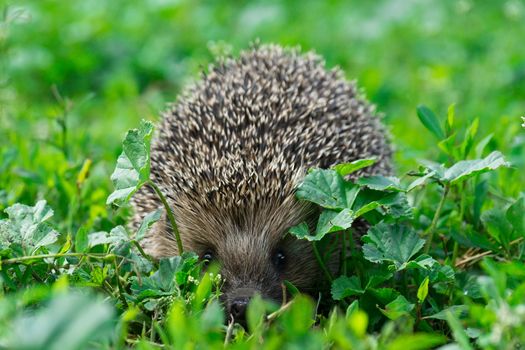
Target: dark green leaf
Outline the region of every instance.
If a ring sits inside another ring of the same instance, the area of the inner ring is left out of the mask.
[[[413,310],[415,305],[411,303],[403,296],[399,295],[395,300],[386,305],[385,309],[380,309],[381,312],[390,319],[393,320],[397,319],[402,316],[409,315],[412,310]]]
[[[360,279],[356,276],[349,277],[347,276],[341,276],[333,281],[331,290],[332,298],[335,300],[341,300],[347,297],[354,295],[358,295],[364,293],[364,291],[361,286]]]
[[[362,247],[365,259],[374,262],[386,262],[393,263],[397,270],[402,270],[410,260],[424,245],[425,241],[418,236],[412,229],[398,224],[392,225],[388,225],[384,223],[380,223],[369,229],[368,233],[362,238],[365,243]]]
[[[444,139],[445,135],[441,127],[438,119],[432,111],[427,107],[423,105],[417,106],[417,114],[420,120],[425,127],[430,131],[439,139]]]

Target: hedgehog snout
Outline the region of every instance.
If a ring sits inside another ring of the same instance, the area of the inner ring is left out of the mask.
[[[227,307],[229,315],[233,317],[235,321],[246,327],[246,312],[248,304],[251,299],[255,294],[257,290],[253,288],[239,288],[234,291],[230,293],[229,299]]]

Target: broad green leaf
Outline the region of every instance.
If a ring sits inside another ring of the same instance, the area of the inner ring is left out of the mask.
[[[441,127],[438,119],[432,111],[427,107],[423,105],[417,106],[417,114],[420,120],[425,127],[430,131],[439,139],[444,139],[445,135]]]
[[[373,165],[376,161],[375,159],[361,159],[352,162],[339,164],[333,167],[333,168],[339,175],[344,177],[357,171],[363,168]]]
[[[262,298],[259,293],[255,295],[255,296],[251,298],[246,312],[246,319],[248,327],[248,330],[252,333],[256,332],[263,323],[266,317],[266,314],[274,310],[274,304]]]
[[[365,312],[358,309],[354,312],[353,312],[346,318],[348,327],[352,330],[352,333],[361,338],[365,336],[368,325],[368,316]],[[320,347],[315,348],[319,349]]]
[[[347,203],[346,198],[346,194],[345,183],[343,179],[335,170],[313,169],[305,177],[302,183],[298,187],[296,194],[298,199],[305,200],[315,203],[325,208],[332,209],[344,209]]]
[[[452,184],[456,184],[478,174],[493,170],[503,166],[509,166],[500,152],[494,151],[485,158],[476,160],[466,160],[458,162],[444,172],[443,180],[451,183]]]
[[[422,350],[433,349],[437,346],[447,342],[447,338],[445,336],[441,335],[425,333],[414,333],[412,334],[404,334],[398,336],[387,345],[386,350]]]
[[[342,231],[350,228],[354,220],[354,216],[352,210],[348,209],[345,209],[339,212],[331,210],[324,210],[321,214],[319,218],[316,230],[316,240],[320,240],[328,233]]]
[[[120,225],[113,228],[109,233],[104,231],[96,232],[88,234],[88,244],[89,248],[95,247],[95,246],[103,244],[109,244],[111,250],[113,250],[125,243],[129,243],[130,239],[126,229]]]
[[[352,277],[345,276],[341,276],[333,281],[331,289],[332,298],[335,300],[341,300],[348,296],[363,294],[364,290],[362,289],[360,281],[357,276],[350,276]]]
[[[103,342],[109,341],[114,334],[115,313],[110,303],[106,303],[92,297],[76,293],[58,294],[44,307],[35,311],[22,314],[13,321],[6,345],[8,349],[84,349],[89,348],[88,344],[93,341]]]
[[[160,220],[163,210],[164,209],[160,208],[156,210],[147,214],[144,218],[139,228],[135,237],[135,240],[138,241],[142,240],[145,236],[147,232],[151,227],[151,226],[159,220]]]
[[[319,240],[316,236],[312,236],[309,230],[309,228],[306,222],[303,222],[298,225],[291,227],[288,232],[299,239],[306,239],[310,241]]]
[[[384,223],[380,223],[370,228],[366,236],[361,237],[365,243],[362,247],[365,259],[376,263],[385,262],[392,263],[397,270],[402,270],[410,260],[424,245],[425,241],[418,236],[413,230],[406,226],[396,224],[392,225],[388,225]]]
[[[183,259],[180,255],[175,257],[159,259],[159,268],[152,276],[143,277],[139,280],[138,278],[134,277],[131,278],[131,289],[135,295],[136,294],[139,299],[147,297],[157,297],[171,294],[175,291],[176,283],[176,273],[182,269],[183,265]]]
[[[50,207],[46,205],[46,201],[42,200],[36,203],[33,207],[21,204],[16,204],[4,210],[8,215],[8,219],[0,220],[0,246],[8,247],[12,244],[17,244],[21,246],[25,254],[29,255],[33,255],[39,248],[51,245],[57,241],[59,234],[47,222],[53,215],[53,211]]]
[[[366,273],[367,281],[365,289],[376,288],[384,282],[388,280],[393,277],[393,273],[385,267],[381,265],[375,265],[367,268]]]
[[[224,325],[224,321],[225,315],[224,311],[220,303],[216,300],[212,300],[206,307],[202,313],[201,318],[200,316],[202,331],[205,332],[209,332],[215,330],[221,330]]]
[[[419,302],[422,303],[426,298],[428,294],[428,291],[429,279],[427,276],[420,285],[417,292],[417,297]]]
[[[128,131],[123,142],[123,152],[118,158],[116,167],[111,177],[116,190],[107,198],[107,204],[115,203],[120,204],[127,202],[132,195],[145,183],[148,181],[150,174],[150,144],[153,131],[153,125],[151,122],[142,120],[139,129],[133,129]]]
[[[314,318],[315,314],[314,310],[315,306],[312,300],[308,297],[304,295],[300,295],[291,302],[290,308],[280,317],[280,325],[282,326],[282,330],[284,334],[294,335],[303,334],[311,330],[311,326],[315,323]],[[315,348],[321,344],[312,347]]]
[[[391,320],[395,320],[402,316],[409,315],[412,310],[413,310],[415,305],[411,303],[403,296],[399,295],[395,300],[386,305],[384,309],[379,308],[380,311]]]
[[[364,177],[357,180],[358,185],[367,187],[374,190],[383,191],[387,191],[404,192],[406,191],[401,184],[398,178],[394,177],[388,177],[377,175],[374,176]]]
[[[388,215],[395,218],[404,217],[408,217],[412,215],[412,209],[408,203],[405,193],[399,192],[385,192],[373,190],[364,187],[358,194],[354,202],[352,209],[356,218],[363,215],[372,210],[377,209],[377,212],[384,216]]]

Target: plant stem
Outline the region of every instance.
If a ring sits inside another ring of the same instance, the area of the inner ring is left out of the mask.
[[[313,251],[316,258],[323,272],[330,283],[332,283],[333,279],[332,275],[331,274],[324,263],[320,254],[317,247],[316,242],[312,242]]]
[[[342,234],[342,249],[341,256],[342,262],[341,260],[342,271],[342,275],[347,275],[347,248],[346,239],[347,231],[343,231]]]
[[[132,244],[137,248],[139,252],[143,257],[149,261],[156,267],[158,267],[158,263],[149,255],[147,254],[136,240],[131,240]]]
[[[156,184],[152,181],[148,179],[148,184],[152,187],[160,199],[163,204],[165,209],[176,240],[178,249],[179,255],[182,255],[184,251],[183,248],[182,242],[176,221],[172,211],[165,197],[160,190]]]
[[[8,265],[30,260],[33,260],[49,258],[70,257],[89,257],[98,259],[102,259],[110,257],[117,257],[127,259],[127,258],[110,253],[111,254],[101,253],[60,253],[58,254],[45,254],[30,256],[25,256],[3,260],[0,260],[0,264],[4,264]]]
[[[124,288],[123,288],[119,279],[120,278],[120,274],[118,265],[117,258],[118,257],[114,256],[113,263],[115,270],[115,277],[118,289],[118,297],[123,305],[123,307],[127,309],[129,307],[124,295]]]
[[[436,226],[446,198],[448,194],[450,189],[449,184],[446,184],[441,198],[437,208],[430,226],[429,227],[424,235],[428,235],[426,244],[425,249],[425,253],[428,253],[430,249],[432,242]]]

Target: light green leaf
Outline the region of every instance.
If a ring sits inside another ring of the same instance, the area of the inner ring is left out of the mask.
[[[357,276],[350,276],[352,277],[345,276],[341,276],[333,281],[331,289],[332,298],[335,300],[341,300],[348,296],[363,294],[364,292],[359,279]]]
[[[123,152],[118,158],[116,167],[111,177],[111,179],[115,187],[115,191],[111,193],[107,200],[107,204],[115,203],[120,204],[127,202],[132,195],[145,183],[148,181],[150,173],[150,144],[153,131],[153,125],[151,122],[142,120],[139,129],[133,129],[128,131],[123,142]]]
[[[444,139],[445,135],[439,123],[438,119],[432,111],[427,107],[423,105],[417,106],[417,114],[420,120],[426,128],[430,131],[439,139]]]
[[[345,163],[339,164],[333,167],[333,168],[339,175],[344,177],[361,169],[372,165],[376,162],[376,160],[371,158],[372,159],[362,159],[354,161],[349,163]]]
[[[162,213],[163,209],[159,207],[159,209],[149,213],[144,217],[142,222],[136,234],[135,239],[137,241],[139,241],[143,239],[147,232],[151,227],[151,226],[159,220],[160,220]]]
[[[113,328],[115,324],[115,313],[110,303],[106,303],[92,297],[76,293],[58,294],[44,307],[33,312],[24,313],[14,320],[11,331],[8,337],[6,347],[12,349],[86,349],[92,341],[105,342],[110,340],[114,332]]]
[[[397,270],[402,270],[414,255],[424,246],[425,242],[409,227],[397,224],[393,225],[388,225],[384,223],[380,223],[369,229],[368,233],[362,238],[365,243],[362,247],[365,259],[374,262],[388,262],[393,264]]]
[[[413,310],[415,305],[410,303],[404,296],[400,295],[394,300],[386,305],[385,309],[378,308],[382,313],[390,319],[393,320],[397,319],[402,316],[409,315],[412,310]]]
[[[388,177],[378,175],[374,176],[364,177],[357,180],[358,185],[367,187],[374,190],[383,191],[387,191],[404,192],[406,191],[400,183],[399,179],[395,177]]]
[[[411,183],[410,184],[407,188],[406,191],[409,192],[415,188],[424,184],[425,184],[428,179],[435,175],[435,172],[433,171],[429,171],[427,174],[420,177],[419,177]]]
[[[485,158],[476,160],[466,160],[458,162],[444,172],[443,180],[451,183],[452,184],[456,184],[478,174],[493,170],[503,166],[509,166],[510,164],[506,162],[502,154],[498,151],[494,151]]]
[[[316,232],[316,237],[320,237],[319,240],[327,234],[327,233],[341,231],[350,228],[354,220],[354,216],[352,210],[348,209],[345,209],[340,212],[338,212],[331,210],[324,210],[321,214],[317,225]]]
[[[325,208],[332,209],[344,209],[347,203],[346,198],[346,192],[344,180],[335,170],[314,169],[306,175],[302,183],[298,187],[296,194],[298,199],[305,200],[315,203]]]
[[[315,236],[317,235],[311,235],[309,228],[306,222],[303,222],[298,225],[291,227],[288,232],[294,236],[299,239],[306,239],[309,241],[317,241],[321,239],[322,238]]]
[[[390,342],[389,343],[386,348],[388,350],[419,350],[434,349],[438,345],[445,343],[448,339],[442,335],[423,333],[414,333],[412,334],[406,334],[400,335]]]
[[[8,247],[11,244],[16,243],[22,246],[26,255],[33,255],[40,247],[48,246],[56,242],[59,234],[47,222],[53,215],[53,211],[50,207],[46,205],[46,201],[40,200],[33,207],[21,204],[16,204],[4,210],[8,215],[8,219],[0,220],[0,246],[4,246]]]
[[[452,331],[453,338],[456,340],[462,350],[470,350],[474,348],[471,345],[468,337],[463,327],[460,322],[452,312],[448,311],[446,314],[446,318],[449,326]]]
[[[436,177],[436,178],[441,179],[445,176],[446,167],[445,167],[441,164],[432,161],[426,160],[425,161],[424,159],[419,161],[420,164],[426,168],[429,172],[433,172]]]
[[[427,276],[420,285],[417,292],[417,297],[420,303],[422,303],[426,298],[428,294],[428,291],[429,279]]]

